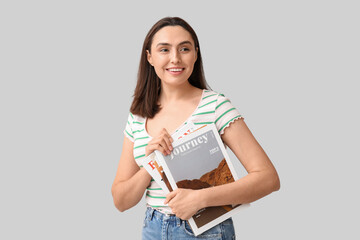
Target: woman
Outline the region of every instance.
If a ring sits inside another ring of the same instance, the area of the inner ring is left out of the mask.
[[[204,77],[200,48],[197,37],[193,29],[183,20],[179,18],[163,18],[150,29],[144,41],[136,86],[128,120],[124,134],[123,148],[117,172],[112,188],[112,193],[115,205],[120,211],[124,211],[139,203],[146,189],[147,210],[143,230],[143,239],[157,239],[170,236],[174,239],[183,238],[190,239],[194,237],[191,230],[185,221],[195,214],[199,209],[210,206],[250,203],[279,189],[280,185],[277,172],[266,154],[253,136],[239,113],[225,96],[209,90]],[[189,120],[199,125],[211,123],[215,124],[225,145],[230,148],[248,172],[246,176],[232,183],[200,190],[178,189],[166,195],[152,179],[145,169],[140,167],[140,161],[155,150],[159,150],[165,155],[170,154],[172,150],[172,141],[171,134],[184,125]],[[229,219],[197,237],[213,239],[233,239],[235,235],[232,220]]]

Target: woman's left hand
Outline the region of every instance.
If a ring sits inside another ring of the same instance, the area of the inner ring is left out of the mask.
[[[191,218],[198,210],[202,208],[201,206],[201,202],[199,197],[200,193],[199,190],[196,190],[179,188],[175,190],[168,194],[164,203],[168,205],[176,216],[183,220],[187,220]]]

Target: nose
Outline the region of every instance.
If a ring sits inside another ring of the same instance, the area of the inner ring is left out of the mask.
[[[171,63],[176,64],[180,62],[181,62],[181,60],[180,53],[177,51],[172,51],[171,58]]]

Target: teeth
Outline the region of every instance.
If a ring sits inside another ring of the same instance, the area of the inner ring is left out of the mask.
[[[169,71],[175,72],[179,72],[183,70],[184,69],[179,68],[181,69],[169,69]]]

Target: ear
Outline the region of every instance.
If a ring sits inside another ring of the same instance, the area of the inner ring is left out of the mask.
[[[150,64],[151,65],[153,66],[152,62],[152,58],[150,53],[149,50],[146,50],[147,58],[147,60]]]

